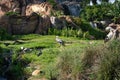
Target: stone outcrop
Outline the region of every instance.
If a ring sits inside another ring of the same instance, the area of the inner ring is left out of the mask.
[[[81,8],[80,4],[77,2],[72,2],[66,1],[62,3],[61,4],[62,8],[63,7],[64,14],[66,15],[79,16],[82,9]]]
[[[11,12],[15,12],[19,13],[23,16],[25,16],[26,9],[27,5],[32,4],[42,4],[40,3],[47,1],[45,0],[0,0],[0,15],[3,14],[4,13]],[[39,7],[40,7],[40,6],[39,5]],[[2,10],[2,13],[1,12]]]
[[[66,22],[65,18],[61,19],[63,18],[59,18],[52,16],[51,15],[50,19],[52,26],[52,28],[59,29],[63,29],[65,27],[66,23]]]
[[[26,15],[29,15],[34,12],[41,15],[50,15],[52,10],[52,5],[51,5],[47,2],[42,2],[44,3],[35,4],[31,4],[27,5],[26,10]]]
[[[39,20],[39,16],[37,14],[33,13],[32,15],[28,16],[14,16],[14,15],[9,17],[9,22],[11,29],[11,33],[14,34],[23,34],[34,33],[35,31],[35,29],[38,24]]]
[[[48,3],[49,2],[43,2],[47,0],[1,0],[0,3],[0,28],[2,28],[6,29],[6,31],[10,34],[24,34],[35,33],[39,33],[43,34],[47,33],[48,28],[50,27],[51,23],[49,18],[48,15],[50,15],[52,7],[53,6]],[[42,17],[38,15],[38,14],[43,15],[47,15],[43,17]],[[37,14],[35,14],[36,12]],[[41,3],[42,2],[44,3]]]
[[[39,17],[39,22],[38,26],[35,31],[35,33],[40,34],[47,34],[47,32],[51,25],[50,18],[49,16],[45,15],[43,15],[40,19]]]
[[[19,5],[20,7],[19,1],[15,0],[1,0],[0,3],[0,11],[4,13],[13,11],[14,12],[18,12],[19,13],[20,12],[20,8]]]
[[[51,27],[59,29],[61,29],[67,26],[67,24],[69,24],[73,26],[75,26],[71,21],[71,19],[66,17],[67,18],[59,17],[61,18],[54,17],[50,17],[52,11],[54,13],[52,8],[54,7],[45,1],[47,0],[1,0],[0,3],[0,28],[2,28],[6,29],[7,32],[11,34],[27,34],[32,33],[43,34],[47,34],[48,29]],[[78,5],[78,2],[80,1],[75,0],[77,2],[64,2],[60,4],[60,7],[65,11],[63,12],[67,15],[79,16],[80,10],[80,5]],[[70,0],[73,1],[75,1],[74,0]]]
[[[1,18],[3,20],[0,20],[0,28],[2,28],[6,29],[9,34],[25,34],[34,33],[43,34],[47,34],[48,29],[50,28],[51,24],[49,16],[45,16],[45,15],[41,17],[42,16],[40,16],[35,13],[34,13],[29,16],[22,16],[14,15],[7,17],[9,16],[5,16]]]

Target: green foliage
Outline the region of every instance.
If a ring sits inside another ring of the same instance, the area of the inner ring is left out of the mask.
[[[86,35],[86,31],[89,39],[90,35],[94,37],[96,39],[104,39],[105,35],[105,32],[102,31],[98,29],[94,28],[92,28],[88,22],[83,22],[80,26],[81,30],[84,32],[85,32]]]
[[[1,28],[0,29],[0,40],[7,40],[8,38],[8,40],[12,39],[11,35],[8,34],[5,29]]]
[[[83,34],[81,29],[75,30],[71,28],[65,28],[61,30],[50,28],[48,31],[48,35],[57,35],[67,37],[77,37],[82,38],[82,36]]]
[[[8,16],[15,15],[19,15],[19,13],[15,12],[7,12],[6,15]]]
[[[111,10],[113,9],[111,9],[113,5],[109,3],[103,3],[100,5],[86,6],[83,11],[81,15],[81,17],[89,21],[97,21],[106,19],[110,19],[112,16],[113,15],[108,15],[108,12]]]
[[[52,62],[48,64],[44,69],[44,70],[46,73],[46,78],[50,79],[48,80],[53,80],[57,79],[59,74],[58,73],[57,67],[56,66],[54,61],[54,63]]]
[[[120,44],[118,40],[114,40],[116,41],[111,41],[111,42],[105,45],[101,45],[93,47],[90,46],[90,47],[86,49],[82,59],[82,62],[84,69],[85,70],[84,73],[85,74],[89,73],[88,78],[92,80],[94,79],[99,80],[119,80],[120,78],[120,53],[119,54],[120,49],[119,51]],[[91,69],[92,71],[91,73],[87,72],[86,71],[87,69]],[[91,76],[92,74],[92,78]]]
[[[110,15],[114,16],[113,21],[116,22],[117,22],[117,20],[120,16],[120,1],[116,1],[112,6],[110,10],[108,11],[108,15]]]
[[[80,60],[81,56],[80,57],[81,53],[81,49],[78,47],[73,47],[75,48],[66,49],[61,52],[58,58],[57,66],[59,73],[59,79],[61,80],[65,80],[69,79],[73,80],[77,80],[77,78],[82,71],[81,58]],[[67,77],[68,75],[69,77],[70,78]],[[72,76],[69,76],[70,75]]]
[[[54,0],[49,0],[46,2],[48,2],[53,5],[53,8],[56,4]]]
[[[61,16],[64,14],[63,11],[59,10],[56,10],[52,12],[52,16],[60,17]]]
[[[11,44],[10,45],[6,47],[3,43],[8,41],[2,41],[0,42],[1,48],[3,51],[0,52],[4,53],[2,52],[7,52],[7,49],[11,49],[13,50],[12,61],[11,67],[8,73],[11,74],[9,79],[16,80],[21,80],[21,76],[22,78],[23,76],[27,78],[32,77],[31,74],[35,68],[37,66],[35,65],[40,66],[40,70],[41,70],[46,73],[45,74],[41,74],[41,73],[37,76],[40,80],[40,77],[44,77],[52,80],[57,78],[63,80],[63,78],[66,80],[69,78],[66,79],[66,75],[65,77],[64,74],[67,74],[67,76],[72,75],[69,77],[73,80],[77,80],[77,77],[83,77],[80,75],[83,75],[84,67],[82,61],[83,49],[88,46],[89,42],[89,40],[79,40],[78,38],[72,37],[62,37],[63,40],[66,41],[66,46],[64,47],[59,47],[57,46],[57,42],[55,42],[55,35],[53,36],[47,35],[46,37],[45,35],[43,36],[36,34],[30,34],[28,35],[14,35],[14,38],[24,43],[13,44],[15,45]],[[18,57],[17,53],[18,55],[21,46],[29,48],[32,48],[32,51],[24,54],[20,54],[22,55]],[[97,46],[99,42],[101,45],[101,42],[99,41],[93,41],[93,43],[90,45],[94,46],[92,44],[95,44],[94,47],[97,43]],[[39,49],[42,49],[42,54],[39,56],[35,55],[39,52]],[[2,66],[1,63],[3,61],[0,54],[0,66]],[[77,34],[83,34],[80,32],[82,32],[80,28],[80,31],[77,32]],[[86,36],[90,34],[87,31],[85,34]],[[9,41],[9,42],[13,43],[13,41]],[[73,28],[71,31],[72,32]],[[70,32],[69,34],[71,34]],[[2,72],[1,70],[0,72]],[[34,78],[33,80],[35,80]],[[15,76],[17,77],[14,77]]]
[[[120,51],[119,46],[120,48],[120,44],[118,40],[114,40],[116,41],[113,41],[108,44],[108,48],[106,52],[103,54],[102,55],[100,66],[98,74],[98,80],[119,80],[120,78],[120,64],[119,66],[120,62],[120,52],[119,54]]]

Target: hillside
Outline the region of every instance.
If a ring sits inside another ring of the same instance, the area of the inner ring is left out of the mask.
[[[120,37],[120,1],[116,0],[112,3],[108,0],[102,0],[98,2],[97,0],[0,0],[0,80],[120,80],[120,49],[119,51],[120,43],[119,44]]]

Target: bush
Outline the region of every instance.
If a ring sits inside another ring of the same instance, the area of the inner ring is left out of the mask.
[[[0,40],[7,40],[8,38],[8,40],[12,39],[11,35],[8,34],[5,29],[1,28],[0,29]]]
[[[15,15],[19,15],[19,13],[15,12],[10,11],[12,12],[7,12],[6,15],[8,16]]]
[[[63,50],[59,56],[57,64],[57,68],[59,72],[59,77],[57,77],[61,80],[69,80],[67,79],[73,80],[77,80],[78,78],[79,77],[80,77],[82,71],[81,58],[80,60],[81,56],[80,58],[81,50],[81,49],[77,47],[76,48],[72,48]]]
[[[95,80],[93,79],[98,80],[119,80],[120,78],[120,53],[119,53],[120,51],[119,46],[120,48],[120,44],[118,40],[114,40],[116,41],[113,41],[109,43],[104,46],[105,45],[101,45],[97,47],[96,46],[94,47],[90,47],[86,49],[84,55],[82,59],[83,69],[84,67],[83,71],[84,69],[84,75],[88,74],[90,75],[87,75],[88,78],[92,80]]]
[[[109,50],[105,52],[107,53],[102,54],[102,56],[99,68],[98,76],[98,80],[119,80],[120,78],[120,64],[119,66],[120,62],[120,48],[119,50],[120,44],[118,40],[116,40],[111,42],[108,44],[108,49],[106,50]]]
[[[105,37],[105,32],[102,31],[98,29],[94,28],[92,28],[88,22],[82,22],[82,25],[81,23],[80,27],[83,32],[89,32],[89,34],[93,36],[97,39],[104,39]]]
[[[83,34],[81,29],[75,30],[71,28],[65,28],[61,30],[50,28],[48,31],[48,35],[56,35],[68,37],[76,37],[83,38]]]

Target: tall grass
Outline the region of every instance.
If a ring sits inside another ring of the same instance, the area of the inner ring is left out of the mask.
[[[82,63],[84,67],[84,75],[88,74],[90,75],[87,75],[88,78],[92,80],[94,79],[99,80],[119,80],[120,78],[120,53],[119,54],[120,50],[120,44],[118,40],[114,40],[116,41],[113,41],[104,45],[100,45],[96,47],[93,47],[87,48],[84,54],[82,61]],[[91,76],[92,74],[92,78]]]
[[[48,31],[48,35],[57,35],[67,37],[76,37],[83,38],[83,33],[80,29],[76,30],[75,30],[71,28],[65,28],[61,30],[50,28]]]
[[[120,45],[119,40],[115,40],[111,42],[108,44],[107,50],[109,50],[105,52],[107,53],[102,54],[102,56],[99,68],[98,76],[98,80],[120,80]]]
[[[81,49],[78,47],[74,48],[72,48],[63,50],[59,56],[57,64],[58,72],[59,70],[59,75],[58,80],[70,80],[68,79],[73,80],[77,80],[80,75],[82,71],[81,58],[80,60],[81,56],[80,58],[81,53]]]

